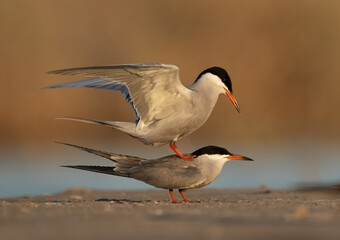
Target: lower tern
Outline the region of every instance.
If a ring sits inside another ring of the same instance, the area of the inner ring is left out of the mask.
[[[201,148],[190,154],[193,158],[192,161],[184,161],[177,155],[171,155],[156,159],[145,159],[137,157],[117,154],[97,150],[66,143],[60,143],[71,146],[108,159],[114,162],[112,166],[90,166],[86,165],[66,166],[62,167],[66,167],[101,173],[137,179],[158,188],[168,189],[172,199],[172,203],[180,203],[174,198],[173,190],[178,189],[182,197],[184,202],[194,202],[187,199],[184,195],[183,191],[188,189],[201,188],[213,182],[219,175],[225,163],[230,160],[241,160],[254,161],[247,157],[231,153],[227,150],[223,148],[214,146],[208,146]]]
[[[77,68],[58,70],[49,72],[49,73],[66,75],[78,75],[86,77],[92,77],[93,79],[84,80],[52,85],[41,88],[60,88],[83,87],[119,91],[124,94],[125,98],[131,104],[137,120],[134,122],[105,121],[80,118],[63,118],[66,119],[105,125],[125,133],[139,140],[145,144],[157,146],[167,144],[181,158],[187,160],[192,160],[193,156],[189,155],[183,156],[176,146],[176,141],[190,134],[202,126],[206,121],[210,115],[215,105],[220,94],[226,94],[230,99],[235,108],[240,112],[239,106],[233,93],[231,80],[226,70],[219,67],[212,67],[205,70],[199,74],[196,80],[192,85],[185,87],[181,82],[179,76],[179,68],[175,65],[160,63],[144,63],[140,64],[130,64]]]

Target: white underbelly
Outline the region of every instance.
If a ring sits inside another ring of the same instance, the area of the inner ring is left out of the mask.
[[[155,123],[148,126],[144,126],[137,135],[141,136],[147,144],[158,145],[166,144],[172,141],[176,141],[190,134],[201,127],[204,123],[206,119],[194,118],[189,118],[184,120],[182,119],[171,119],[171,121],[168,119],[160,120]]]

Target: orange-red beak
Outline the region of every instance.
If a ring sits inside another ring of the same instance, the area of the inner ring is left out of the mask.
[[[243,156],[235,154],[233,154],[227,157],[224,158],[227,158],[229,160],[239,160],[250,161],[254,161],[253,159]]]
[[[239,106],[235,97],[228,89],[224,88],[225,92],[230,99],[237,111],[240,113],[240,110]]]

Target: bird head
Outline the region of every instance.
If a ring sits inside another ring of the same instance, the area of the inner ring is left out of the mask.
[[[225,93],[229,98],[236,109],[240,114],[240,109],[237,101],[233,93],[231,80],[226,70],[222,68],[218,67],[212,67],[203,71],[197,78],[195,82],[197,81],[206,75],[209,74],[213,75],[214,79],[216,79],[216,84],[220,89],[221,87],[220,91],[221,93]]]
[[[206,155],[213,158],[218,159],[224,162],[226,162],[230,160],[238,160],[249,161],[253,161],[253,159],[241,155],[230,153],[227,149],[215,146],[207,146],[202,148],[201,148],[192,153],[193,156],[194,154],[197,158],[198,157],[202,155]]]

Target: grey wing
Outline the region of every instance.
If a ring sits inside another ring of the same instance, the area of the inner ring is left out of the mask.
[[[124,155],[112,153],[104,151],[98,150],[93,149],[72,144],[60,142],[57,142],[57,143],[73,147],[93,154],[99,156],[106,158],[114,162],[113,166],[109,167],[99,166],[86,166],[82,165],[74,166],[64,166],[62,167],[67,167],[79,169],[96,172],[107,174],[129,177],[129,170],[135,166],[139,166],[141,161],[146,160],[141,158],[133,156]]]
[[[137,119],[140,119],[144,125],[148,125],[162,118],[175,113],[174,104],[168,101],[170,99],[180,97],[184,92],[189,90],[182,85],[179,78],[179,70],[177,66],[168,64],[158,63],[145,63],[143,64],[133,64],[77,68],[52,71],[48,73],[68,75],[79,75],[89,77],[98,77],[98,78],[48,86],[43,88],[72,87],[86,87],[119,91],[123,93],[135,112]]]
[[[190,188],[194,186],[203,181],[200,169],[192,162],[184,161],[176,156],[170,157],[172,158],[167,157],[162,159],[150,160],[145,160],[139,163],[141,165],[130,169],[129,172],[130,177],[143,181],[146,183],[156,187],[170,189],[183,189]]]
[[[141,158],[133,156],[119,154],[107,152],[105,151],[97,150],[86,147],[84,147],[68,143],[60,142],[56,142],[56,143],[65,145],[79,149],[93,154],[99,156],[106,158],[114,162],[122,165],[125,167],[132,167],[138,165],[140,161],[144,160],[146,160]]]
[[[131,169],[140,166],[140,162],[144,161],[148,161],[146,160],[138,157],[118,154],[105,152],[104,151],[96,150],[71,144],[61,143],[70,146],[75,147],[82,150],[99,156],[104,157],[114,162],[113,166],[108,167],[100,166],[87,166],[83,165],[73,166],[64,166],[62,167],[67,167],[79,169],[96,172],[107,174],[122,176],[127,177],[134,177],[130,176]]]

